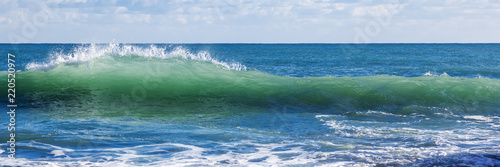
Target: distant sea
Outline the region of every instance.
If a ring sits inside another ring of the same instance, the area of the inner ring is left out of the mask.
[[[2,120],[0,166],[246,166],[500,166],[500,44],[119,44],[0,44],[0,53],[5,57],[0,63],[0,74],[5,77],[0,82]],[[15,55],[16,74],[16,159],[8,158],[9,123],[7,91],[8,54]]]

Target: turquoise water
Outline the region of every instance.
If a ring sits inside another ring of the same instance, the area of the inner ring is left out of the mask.
[[[294,166],[443,166],[452,164],[458,166],[500,166],[500,44],[494,44],[223,44],[29,44],[13,45],[3,44],[0,49],[5,56],[9,53],[16,55],[16,89],[17,110],[16,119],[16,159],[8,159],[7,142],[2,143],[0,165],[15,166],[63,165],[72,166],[190,166]],[[7,62],[0,63],[3,76],[7,74]],[[7,90],[7,83],[4,79],[0,84],[0,89]],[[9,133],[5,128],[0,134],[7,140]],[[7,97],[0,107],[6,112]],[[6,115],[4,122],[9,123]]]

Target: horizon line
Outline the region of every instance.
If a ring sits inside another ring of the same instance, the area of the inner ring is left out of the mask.
[[[149,43],[141,42],[95,42],[97,43],[89,42],[66,42],[68,43],[62,42],[42,42],[14,43],[6,43],[0,42],[0,44],[14,44],[12,45],[21,44],[113,44],[111,43],[120,44],[353,44],[357,45],[370,44],[500,44],[500,42],[385,42],[363,43],[358,43],[336,42],[283,42],[170,42],[172,43],[164,42],[166,43],[156,42]]]

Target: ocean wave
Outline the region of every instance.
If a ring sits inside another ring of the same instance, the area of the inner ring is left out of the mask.
[[[431,77],[426,76],[418,77],[404,77],[383,75],[366,77],[320,77],[294,78],[273,75],[254,70],[243,71],[231,70],[209,62],[197,61],[182,59],[170,59],[159,61],[140,61],[118,58],[114,60],[102,60],[93,62],[91,69],[84,66],[63,65],[55,67],[48,71],[25,71],[16,73],[16,80],[23,80],[15,86],[22,91],[18,95],[24,99],[49,106],[54,103],[56,110],[64,110],[73,109],[77,106],[85,107],[80,104],[86,102],[98,101],[108,105],[121,106],[144,106],[148,108],[157,106],[159,111],[174,105],[179,111],[192,110],[183,108],[190,108],[196,106],[209,109],[215,106],[229,107],[236,105],[241,105],[265,107],[287,105],[316,110],[330,111],[330,109],[345,111],[371,110],[375,111],[382,110],[391,111],[386,114],[407,115],[415,111],[430,114],[441,112],[477,113],[481,115],[500,111],[500,81],[495,79],[479,78]],[[102,112],[114,109],[102,108]]]
[[[148,58],[169,59],[179,57],[185,59],[187,59],[210,62],[217,65],[223,66],[230,69],[245,71],[247,67],[239,63],[229,63],[217,60],[211,57],[210,53],[203,51],[197,53],[193,53],[182,47],[176,47],[171,50],[164,47],[158,47],[154,45],[150,45],[149,47],[142,47],[133,45],[111,43],[106,45],[99,45],[95,44],[85,45],[81,45],[73,49],[73,51],[69,53],[57,52],[52,53],[46,62],[32,62],[27,64],[25,70],[46,70],[51,69],[61,64],[84,64],[106,55],[117,56],[115,57],[134,56]]]
[[[119,44],[99,45],[90,44],[81,46],[68,53],[54,53],[51,59],[43,63],[30,63],[27,67],[28,71],[16,72],[16,80],[23,81],[16,84],[16,88],[23,91],[18,94],[23,99],[46,106],[55,105],[54,110],[71,110],[83,104],[98,101],[107,105],[96,105],[102,113],[113,109],[107,106],[143,106],[147,108],[156,107],[159,111],[174,105],[180,111],[191,110],[193,105],[210,110],[216,106],[230,107],[240,105],[264,107],[289,105],[309,110],[336,111],[362,111],[367,110],[378,111],[383,110],[395,115],[407,115],[415,111],[431,114],[447,109],[454,112],[486,114],[500,112],[500,80],[485,78],[465,78],[449,77],[447,74],[415,77],[407,77],[384,75],[361,77],[315,77],[295,78],[274,75],[255,70],[246,70],[246,67],[238,63],[231,64],[214,59],[205,51],[194,54],[180,47],[160,48],[153,45],[146,47]],[[0,87],[4,87],[8,84],[1,84]],[[436,112],[432,107],[437,108]]]

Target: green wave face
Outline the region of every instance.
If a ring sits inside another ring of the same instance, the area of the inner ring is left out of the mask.
[[[402,114],[418,113],[423,108],[431,108],[435,107],[456,112],[477,113],[492,113],[500,111],[500,81],[495,79],[479,78],[455,78],[447,76],[426,76],[410,78],[386,75],[365,77],[323,77],[293,78],[268,74],[254,70],[244,71],[233,70],[205,61],[177,58],[162,59],[133,56],[116,57],[108,55],[85,63],[62,64],[45,71],[24,71],[16,73],[16,92],[21,103],[32,108],[45,108],[45,111],[58,112],[62,115],[71,115],[75,114],[111,116],[128,115],[150,116],[181,115],[188,113],[212,113],[227,114],[254,110],[261,111],[277,106],[287,106],[313,112],[341,112],[381,108]],[[4,82],[1,89],[6,89]]]

